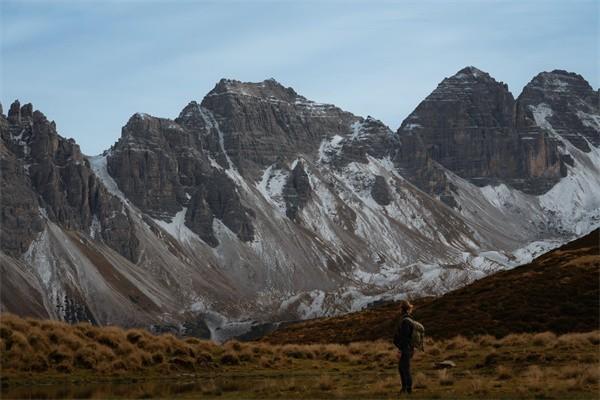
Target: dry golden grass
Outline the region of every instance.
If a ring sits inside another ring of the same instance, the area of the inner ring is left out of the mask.
[[[505,366],[501,365],[496,368],[497,379],[500,380],[508,380],[512,378],[512,370]]]
[[[114,327],[99,327],[88,324],[70,325],[58,322],[23,319],[10,315],[0,315],[0,375],[14,379],[19,377],[84,375],[97,376],[176,376],[182,373],[226,375],[230,372],[234,374],[275,374],[281,378],[260,385],[229,382],[203,386],[202,393],[209,395],[228,393],[255,394],[259,397],[271,396],[287,398],[299,397],[305,392],[314,397],[386,397],[400,386],[397,370],[397,352],[391,343],[383,341],[359,342],[348,344],[273,345],[263,342],[243,342],[231,341],[221,345],[195,338],[178,338],[170,334],[154,335],[142,329],[125,330]],[[589,394],[596,394],[600,388],[600,331],[557,335],[551,333],[529,334],[512,334],[500,339],[487,335],[470,339],[460,336],[442,341],[426,340],[425,352],[417,352],[413,359],[414,389],[426,397],[438,397],[442,392],[477,398],[500,397],[538,397],[551,394],[555,397],[585,398]],[[458,366],[450,370],[434,370],[434,363],[452,359]],[[295,373],[302,372],[296,379]]]
[[[551,332],[543,332],[541,333],[535,334],[532,339],[531,343],[536,346],[547,346],[556,342],[556,338],[557,339],[555,334]]]
[[[454,384],[455,383],[452,374],[449,370],[445,369],[444,370],[440,370],[438,373],[439,384],[442,386],[450,386]]]

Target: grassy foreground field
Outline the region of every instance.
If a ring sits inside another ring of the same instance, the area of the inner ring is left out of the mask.
[[[399,387],[395,350],[389,342],[379,341],[346,344],[274,345],[262,342],[229,342],[221,346],[193,338],[179,339],[171,335],[155,336],[143,330],[124,330],[113,327],[96,327],[88,324],[68,325],[60,322],[23,319],[10,315],[1,315],[0,320],[1,380],[3,397],[183,397],[268,398],[396,398]],[[415,398],[598,398],[600,387],[600,331],[560,335],[549,333],[509,335],[500,339],[485,335],[468,339],[460,336],[445,340],[435,341],[428,339],[425,353],[417,353],[414,360]],[[434,363],[451,359],[457,366],[447,370],[436,370]],[[48,393],[53,385],[31,387],[32,383],[61,384],[59,393]],[[65,392],[68,381],[86,392]],[[171,386],[168,381],[185,380],[187,386]],[[116,382],[122,382],[119,390],[110,389]]]

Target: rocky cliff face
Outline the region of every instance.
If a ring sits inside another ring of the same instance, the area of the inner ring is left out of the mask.
[[[211,112],[219,126],[224,151],[237,169],[245,176],[257,178],[263,169],[279,160],[292,161],[300,154],[311,154],[319,147],[323,139],[348,134],[348,127],[359,118],[334,106],[312,102],[297,94],[293,89],[284,87],[272,79],[256,84],[244,83],[232,80],[221,80],[215,87],[202,101],[202,106]]]
[[[3,155],[3,194],[2,198],[3,222],[2,226],[6,228],[5,239],[16,244],[11,247],[11,254],[20,254],[28,247],[35,233],[41,230],[41,219],[45,217],[69,230],[90,232],[93,236],[97,235],[111,247],[127,258],[134,261],[137,257],[136,240],[122,204],[115,198],[109,194],[91,170],[88,162],[81,153],[78,145],[71,139],[62,138],[57,134],[54,122],[50,122],[40,111],[34,111],[31,104],[21,106],[16,100],[11,106],[7,117],[0,117]]]
[[[242,205],[234,183],[222,170],[229,167],[226,154],[218,146],[219,134],[210,113],[194,102],[184,109],[177,121],[153,117],[146,114],[135,114],[123,129],[122,136],[110,151],[107,157],[108,173],[113,176],[120,190],[138,208],[153,218],[169,222],[183,209],[187,226],[213,247],[218,245],[212,226],[214,217],[219,219],[242,240],[247,241],[253,238],[252,212]]]
[[[543,132],[532,128],[532,124],[516,118],[516,103],[506,84],[498,82],[487,74],[473,67],[466,67],[451,77],[444,79],[402,124],[398,131],[402,144],[396,160],[400,166],[416,184],[432,193],[440,194],[450,190],[445,184],[443,176],[436,174],[432,161],[479,186],[502,183],[506,183],[527,193],[540,194],[548,190],[563,176],[564,172],[557,141]]]
[[[31,107],[14,103],[0,119],[1,189],[1,279],[0,302],[2,309],[24,314],[134,326],[199,334],[219,340],[248,331],[258,321],[276,321],[342,313],[381,299],[441,293],[491,272],[511,267],[538,253],[600,226],[600,162],[598,98],[582,77],[560,71],[538,74],[515,101],[505,85],[471,66],[444,80],[407,118],[396,133],[372,117],[363,118],[329,105],[312,102],[271,79],[257,84],[222,79],[201,102],[191,101],[174,120],[135,113],[123,128],[120,140],[101,156],[85,157],[74,142],[58,135],[55,125]],[[28,299],[23,307],[15,298]]]

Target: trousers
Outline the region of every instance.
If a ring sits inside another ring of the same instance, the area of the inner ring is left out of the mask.
[[[413,355],[413,351],[403,351],[400,358],[398,367],[400,375],[402,386],[402,391],[411,392],[412,390],[412,378],[410,368],[411,359]]]

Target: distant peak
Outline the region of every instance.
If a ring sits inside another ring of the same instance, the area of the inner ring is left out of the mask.
[[[283,85],[273,78],[266,79],[261,82],[243,82],[238,80],[222,78],[215,86],[213,90],[207,94],[207,96],[228,95],[242,96],[262,98],[276,98],[285,101],[293,102],[298,96],[296,92],[292,88],[283,86]]]
[[[545,71],[538,74],[534,79],[548,81],[553,81],[558,80],[566,82],[572,81],[576,81],[581,82],[585,80],[581,75],[571,72],[564,70],[556,69],[549,72]]]
[[[280,84],[275,78],[271,77],[271,78],[266,79],[261,83],[266,84],[274,84],[280,86],[284,86]]]
[[[542,72],[535,76],[528,84],[525,88],[535,88],[557,92],[565,92],[575,88],[583,88],[593,90],[589,84],[581,75],[563,70],[556,69],[549,72],[547,71]]]
[[[457,72],[460,73],[471,74],[475,76],[484,74],[488,74],[487,73],[473,66],[468,66]]]
[[[196,100],[192,100],[183,108],[176,120],[177,121],[204,120],[204,112],[200,104]]]
[[[140,123],[140,122],[155,118],[150,115],[145,113],[139,112],[137,112],[130,117],[127,123],[127,125]]]
[[[459,79],[480,79],[482,78],[487,79],[491,79],[491,77],[488,73],[481,70],[473,66],[467,66],[459,71],[454,75],[450,78]]]

